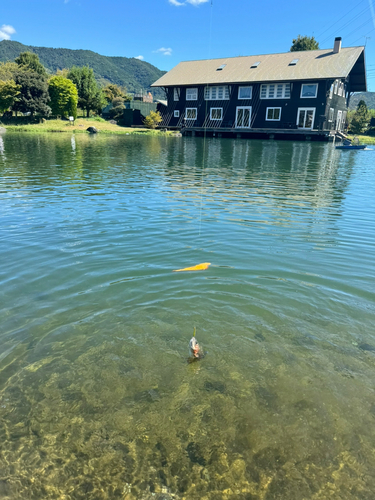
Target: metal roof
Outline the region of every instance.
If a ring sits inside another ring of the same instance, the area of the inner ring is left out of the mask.
[[[346,78],[364,52],[364,46],[358,47],[341,48],[338,53],[334,53],[331,49],[273,54],[190,61],[180,63],[154,83],[151,87],[162,87],[207,84],[226,84],[233,83],[287,81],[300,80],[316,80],[330,78]],[[364,63],[364,58],[362,55],[363,67],[358,68],[361,79],[357,86],[366,88],[366,83]],[[298,55],[298,63],[290,64]],[[261,62],[255,67],[251,68],[256,62]],[[222,70],[216,71],[220,66],[224,66]]]

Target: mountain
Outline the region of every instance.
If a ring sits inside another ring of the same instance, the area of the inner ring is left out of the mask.
[[[349,108],[351,110],[355,110],[360,100],[364,100],[369,110],[370,109],[375,109],[375,92],[360,92],[352,95],[350,99]]]
[[[146,62],[133,58],[104,56],[89,50],[77,50],[28,46],[15,41],[4,40],[0,42],[0,62],[13,61],[21,52],[31,52],[37,54],[41,62],[51,73],[55,73],[57,69],[71,68],[73,65],[80,66],[90,66],[93,70],[98,82],[104,85],[110,82],[120,85],[124,85],[129,92],[138,92],[142,90],[151,90],[150,85],[162,76],[165,72]],[[155,97],[165,97],[163,92],[158,89],[152,89],[152,92]]]

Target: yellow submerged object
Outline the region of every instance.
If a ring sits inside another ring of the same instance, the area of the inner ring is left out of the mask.
[[[212,264],[210,263],[202,263],[195,266],[176,270],[172,271],[174,272],[189,271],[200,271],[208,269],[208,267]]]

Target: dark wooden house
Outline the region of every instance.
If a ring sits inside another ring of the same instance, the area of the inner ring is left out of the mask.
[[[163,118],[162,127],[177,128],[192,134],[207,133],[216,135],[265,136],[272,137],[277,135],[292,136],[300,135],[310,138],[327,138],[345,129],[346,117],[350,95],[354,92],[367,91],[366,81],[364,47],[341,48],[341,38],[336,38],[333,49],[307,51],[182,62],[155,82],[151,87],[162,87],[165,91],[167,100],[166,105],[158,105]]]

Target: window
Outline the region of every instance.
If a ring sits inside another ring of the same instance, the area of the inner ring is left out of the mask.
[[[338,81],[336,80],[334,84],[334,93],[337,94],[338,88]]]
[[[329,110],[328,121],[331,122],[333,121],[334,112],[334,108],[330,108]]]
[[[196,88],[187,88],[186,91],[186,100],[197,100],[198,98],[198,89]]]
[[[280,121],[281,117],[281,107],[271,108],[270,107],[266,109],[266,121]]]
[[[180,111],[178,110],[174,110],[174,117],[179,118],[180,114]]]
[[[297,64],[299,60],[300,59],[293,59],[289,64],[289,66],[292,66]]]
[[[185,117],[187,120],[196,120],[197,116],[197,108],[186,108],[186,112]]]
[[[180,89],[178,88],[174,88],[174,101],[179,101]]]
[[[222,120],[223,110],[223,108],[211,108],[210,113],[210,119],[213,120]]]
[[[265,99],[290,98],[290,83],[277,83],[275,84],[262,84],[260,90],[260,99]]]
[[[240,86],[238,90],[238,99],[251,99],[252,97],[252,86]]]
[[[250,68],[257,68],[259,66],[260,62],[261,61],[256,61],[258,62],[253,63]]]
[[[229,87],[227,86],[209,86],[205,88],[205,100],[229,100]]]
[[[300,97],[303,98],[315,98],[317,97],[318,85],[317,83],[313,84],[302,84]]]
[[[219,71],[223,70],[226,66],[226,64],[223,64],[217,68],[217,71]]]
[[[332,99],[334,90],[334,85],[333,82],[330,88],[330,91],[329,98]]]

